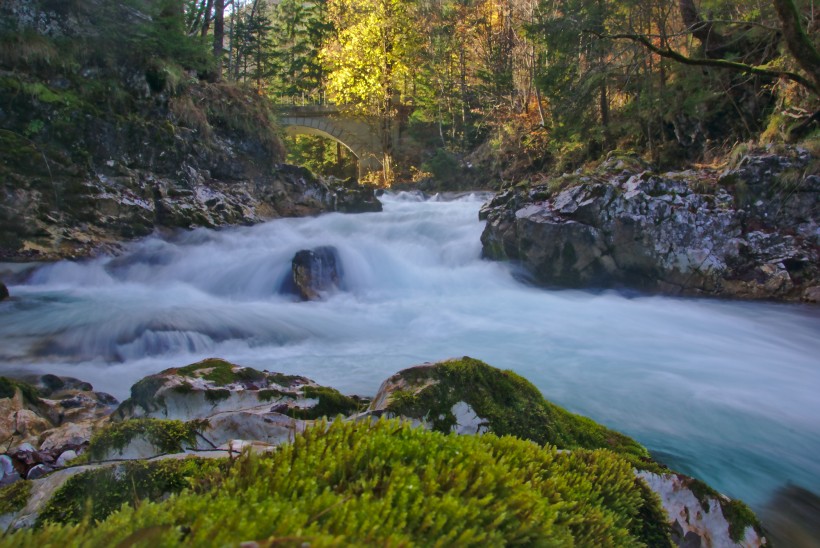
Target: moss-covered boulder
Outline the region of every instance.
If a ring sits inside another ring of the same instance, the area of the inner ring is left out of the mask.
[[[488,433],[513,436],[569,451],[606,449],[617,454],[634,468],[635,474],[661,501],[668,526],[666,531],[677,545],[760,546],[767,544],[761,527],[754,515],[742,502],[730,500],[697,480],[675,473],[651,458],[647,449],[631,438],[607,428],[587,418],[572,413],[546,400],[535,386],[514,372],[495,368],[475,359],[464,357],[405,369],[392,376],[382,384],[369,409],[371,413],[405,417],[433,430],[462,434],[477,434]]]
[[[212,358],[180,368],[172,368],[143,379],[131,388],[131,397],[122,404],[115,414],[116,420],[127,420],[135,418],[156,418],[183,421],[207,421],[208,429],[205,438],[214,447],[223,446],[231,440],[253,440],[274,444],[293,438],[294,433],[304,430],[307,422],[324,416],[332,418],[340,414],[349,415],[360,410],[361,401],[343,395],[334,389],[323,387],[304,377],[261,371]]]
[[[534,385],[512,371],[500,370],[475,359],[464,357],[431,364],[422,365],[403,370],[385,381],[370,406],[370,411],[383,411],[421,421],[433,429],[444,432],[476,433],[491,432],[500,435],[510,435],[565,449],[607,449],[623,454],[635,462],[651,463],[648,451],[629,437],[604,427],[585,417],[571,413],[545,399]]]
[[[635,480],[629,463],[608,450],[565,452],[510,437],[446,435],[412,427],[407,423],[381,420],[314,425],[275,452],[263,455],[246,454],[236,459],[197,470],[185,461],[183,469],[162,473],[148,468],[120,473],[98,472],[76,476],[57,493],[41,516],[41,528],[17,531],[3,538],[7,546],[60,545],[108,546],[121,544],[182,545],[236,545],[241,543],[325,546],[356,545],[404,545],[498,546],[508,544],[555,546],[661,546],[670,544],[657,499]],[[85,503],[86,497],[97,495],[100,503]],[[159,494],[163,491],[178,493],[168,499]],[[130,504],[112,513],[121,501]]]

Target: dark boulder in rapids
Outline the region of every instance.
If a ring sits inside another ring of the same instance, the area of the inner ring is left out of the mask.
[[[0,301],[2,301],[6,299],[10,296],[9,292],[6,286],[1,281],[0,283]]]
[[[323,293],[340,289],[341,285],[343,272],[337,249],[332,246],[321,246],[311,250],[301,250],[296,253],[292,261],[292,277],[296,291],[303,300],[316,300],[321,298]]]

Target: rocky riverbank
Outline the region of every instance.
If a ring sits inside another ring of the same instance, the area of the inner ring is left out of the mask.
[[[0,5],[0,213],[0,261],[25,261],[83,257],[115,248],[118,243],[164,229],[250,224],[277,217],[311,215],[327,211],[379,211],[381,206],[368,189],[320,181],[307,170],[281,164],[284,154],[274,114],[266,99],[248,87],[210,80],[198,72],[196,51],[182,58],[143,38],[159,23],[126,4],[93,1],[80,5],[16,0]]]
[[[820,302],[820,162],[806,149],[788,148],[779,150],[755,150],[743,155],[732,169],[703,169],[655,174],[635,158],[612,156],[595,171],[552,178],[536,184],[524,183],[500,192],[480,212],[488,222],[482,237],[484,255],[490,259],[519,261],[540,285],[559,287],[624,287],[675,295],[699,295],[739,298]]]
[[[766,545],[764,534],[753,514],[741,503],[724,497],[696,480],[677,474],[651,459],[646,449],[633,440],[549,403],[526,379],[466,357],[407,369],[387,379],[373,399],[346,396],[302,377],[256,370],[212,359],[146,377],[131,388],[131,398],[120,404],[81,381],[48,375],[0,382],[0,431],[9,450],[3,457],[1,525],[15,529],[35,527],[33,534],[21,531],[11,537],[48,534],[52,540],[71,531],[60,525],[75,523],[90,515],[106,531],[110,515],[123,504],[140,502],[136,513],[149,512],[117,535],[140,534],[141,520],[148,519],[152,527],[191,527],[178,504],[231,491],[234,502],[257,495],[236,486],[235,473],[252,483],[259,477],[248,470],[296,450],[289,462],[302,475],[287,480],[305,486],[331,478],[330,488],[341,493],[355,477],[365,482],[356,498],[344,497],[329,506],[306,490],[297,496],[298,506],[318,504],[333,516],[313,533],[336,535],[346,542],[397,534],[410,543],[423,542],[429,526],[418,529],[410,521],[396,531],[383,525],[408,510],[408,502],[389,493],[412,494],[412,487],[396,487],[415,475],[409,471],[391,480],[381,475],[379,462],[392,467],[421,466],[422,478],[441,465],[441,477],[425,487],[425,505],[442,496],[470,507],[502,484],[491,514],[545,511],[561,516],[563,500],[576,518],[543,521],[558,529],[531,531],[532,538],[572,538],[596,543],[615,538],[619,544],[754,546]],[[363,537],[337,525],[335,518],[356,512],[358,495],[384,506],[376,528]],[[482,472],[462,487],[452,481],[465,462],[451,456],[462,454],[481,463]],[[510,491],[522,470],[543,470],[525,484],[535,491],[517,503]],[[348,470],[364,465],[358,476],[323,476],[324,455],[333,455],[336,465]],[[287,522],[272,521],[270,536],[294,534]],[[248,538],[239,523],[225,528],[234,543]],[[275,489],[254,504],[272,511],[276,505]],[[332,452],[311,453],[312,444],[342,443]],[[371,450],[386,430],[397,445]],[[415,430],[383,419],[396,416],[424,428]],[[504,531],[500,540],[509,541],[514,531],[498,524],[487,531]],[[74,540],[93,540],[95,533],[81,528]],[[204,512],[223,524],[218,504]],[[441,507],[430,518],[447,520],[450,511]],[[422,430],[461,434],[457,437],[437,437]],[[450,525],[459,530],[473,522],[459,520]],[[563,485],[559,499],[550,499],[553,488]],[[309,457],[310,467],[303,470],[299,459]],[[338,427],[329,427],[322,417],[336,420]],[[483,486],[477,492],[467,487],[477,481]],[[541,488],[540,473],[551,480]],[[439,450],[450,456],[437,463]],[[470,518],[484,519],[482,510]]]

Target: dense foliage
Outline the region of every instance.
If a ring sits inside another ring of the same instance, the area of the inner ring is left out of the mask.
[[[776,0],[764,3],[711,0],[698,6],[692,0],[608,3],[597,0],[445,0],[441,1],[323,0],[294,8],[286,3],[270,9],[260,0],[237,4],[237,27],[270,18],[266,38],[255,38],[263,66],[234,72],[238,78],[253,78],[264,72],[259,84],[271,93],[299,94],[321,100],[325,97],[380,117],[383,132],[396,123],[408,128],[421,147],[402,160],[419,166],[440,148],[461,157],[478,147],[493,156],[514,156],[509,165],[517,170],[572,169],[617,147],[641,152],[658,165],[713,158],[740,140],[778,141],[803,137],[817,130],[820,83],[817,23],[810,1]],[[230,47],[246,65],[255,61],[241,54],[244,41]],[[465,160],[482,161],[481,152]]]
[[[562,452],[510,437],[442,435],[393,421],[339,422],[318,424],[275,452],[267,455],[244,455],[230,463],[204,465],[200,472],[191,474],[194,460],[172,465],[152,463],[118,474],[104,469],[76,478],[58,493],[64,513],[52,505],[49,518],[69,524],[47,523],[40,529],[16,532],[4,538],[5,546],[111,545],[119,543],[159,546],[176,545],[223,545],[249,541],[322,546],[346,544],[483,546],[510,543],[551,546],[639,546],[667,538],[655,525],[664,521],[657,502],[635,481],[630,464],[608,451]],[[76,512],[84,498],[95,491],[95,485],[115,494],[88,511],[101,521],[79,520]],[[181,479],[187,477],[192,486],[165,500],[157,500],[157,487],[166,482],[170,491],[178,491]],[[135,503],[108,515],[116,501]],[[160,480],[149,480],[155,469]]]

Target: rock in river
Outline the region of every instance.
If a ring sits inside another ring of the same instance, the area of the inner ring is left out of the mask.
[[[341,262],[336,248],[332,246],[323,246],[310,250],[302,250],[296,253],[292,261],[292,274],[293,282],[300,297],[304,300],[316,300],[321,298],[324,293],[340,289],[343,274]]]

